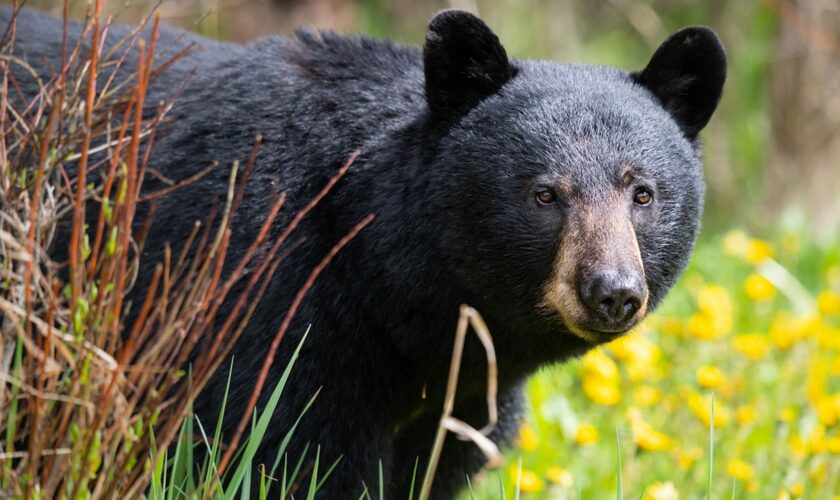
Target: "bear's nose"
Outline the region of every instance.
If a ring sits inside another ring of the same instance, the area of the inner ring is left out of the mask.
[[[610,332],[616,332],[626,330],[635,315],[642,306],[645,299],[646,289],[641,277],[636,273],[631,272],[623,273],[612,270],[603,270],[593,274],[589,279],[582,281],[579,288],[580,298],[588,310],[595,326],[599,331]]]

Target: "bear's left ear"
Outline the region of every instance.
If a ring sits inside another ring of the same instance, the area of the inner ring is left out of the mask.
[[[670,36],[656,51],[645,69],[632,75],[635,80],[646,87],[657,96],[666,110],[670,112],[688,138],[693,141],[711,117],[720,99],[726,75],[727,67],[725,50],[716,34],[709,27],[695,26],[682,29]]]
[[[515,73],[498,38],[482,20],[467,12],[456,10],[443,10],[430,21],[423,51],[426,98],[432,113],[438,117],[449,118],[463,114],[483,99],[499,90]]]

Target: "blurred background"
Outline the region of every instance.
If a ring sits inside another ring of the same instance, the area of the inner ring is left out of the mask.
[[[268,34],[291,35],[296,26],[309,26],[390,38],[419,47],[427,21],[439,8],[456,7],[478,12],[497,33],[513,57],[582,62],[640,70],[658,45],[673,31],[690,24],[706,24],[717,30],[729,52],[729,74],[721,106],[703,135],[708,187],[704,229],[691,265],[663,306],[632,336],[565,365],[543,371],[529,382],[530,408],[528,419],[504,469],[477,478],[473,494],[477,498],[499,498],[501,487],[511,496],[516,488],[533,498],[601,498],[622,491],[637,499],[699,498],[707,492],[739,498],[840,498],[840,316],[840,4],[837,0],[641,1],[619,0],[429,0],[134,0],[109,6],[118,22],[135,23],[156,7],[164,21],[215,38],[244,42]],[[61,15],[59,0],[31,0],[29,6]],[[73,17],[84,18],[85,1],[73,6]]]

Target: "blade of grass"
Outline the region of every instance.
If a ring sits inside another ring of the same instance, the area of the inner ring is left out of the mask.
[[[471,500],[475,500],[474,492],[469,475],[467,473],[466,477],[467,487],[470,497]]]
[[[317,487],[318,477],[318,472],[320,456],[320,445],[316,449],[316,454],[313,466],[310,477],[310,481],[309,488],[307,494],[307,500],[314,500]]]
[[[295,422],[287,432],[280,444],[277,450],[277,456],[271,470],[270,475],[273,476],[277,465],[281,456],[284,456],[288,445],[301,421],[304,416],[314,403],[320,391],[320,389],[309,401],[298,416]]]
[[[341,455],[327,470],[325,474],[322,475],[316,487],[316,493],[321,489],[328,478],[341,461],[343,457]]]
[[[249,439],[232,478],[229,484],[229,488],[232,492],[237,490],[245,477],[246,472],[244,469],[243,464],[251,462],[256,453],[262,437],[267,432],[271,417],[279,401],[281,395],[308,334],[308,329],[304,334],[300,342],[291,357],[281,377],[271,395]]]
[[[294,468],[289,476],[287,485],[288,487],[280,498],[284,498],[288,495],[295,493],[293,488],[295,485],[296,479],[301,470],[306,457],[308,455],[309,443],[304,446],[304,449],[301,454],[296,463]]]
[[[176,446],[172,467],[171,476],[171,485],[165,497],[169,500],[175,500],[176,486],[185,490],[189,489],[188,481],[191,475],[190,471],[193,467],[192,438],[194,431],[192,423],[192,419],[188,418],[183,421]]]
[[[499,485],[499,496],[502,500],[506,500],[506,493],[505,491],[503,479],[501,473],[500,473],[496,476],[498,477]]]
[[[408,497],[408,500],[414,500],[414,493],[416,478],[419,462],[419,457],[420,456],[416,457],[412,475]]]
[[[621,452],[621,447],[620,436],[618,427],[616,427],[617,458],[617,500],[623,500],[623,482],[622,475]]]
[[[241,500],[250,500],[250,495],[251,481],[246,479],[242,484],[240,492],[240,496]],[[252,462],[247,461],[244,466],[245,474],[246,478],[250,478],[252,474]]]
[[[379,500],[384,500],[384,480],[382,460],[379,458],[378,465],[378,476],[379,496]]]
[[[522,457],[520,456],[518,461],[517,468],[517,477],[515,487],[515,500],[520,500],[521,483],[522,461]]]

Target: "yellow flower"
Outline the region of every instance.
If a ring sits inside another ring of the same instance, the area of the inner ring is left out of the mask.
[[[840,352],[840,328],[831,327],[822,322],[816,332],[816,339],[819,345],[822,347]],[[835,365],[835,369],[831,370],[833,374],[840,375],[840,363]]]
[[[609,348],[616,358],[627,363],[635,363],[652,364],[659,360],[661,353],[660,349],[651,341],[643,335],[638,334],[624,337],[610,344]]]
[[[659,482],[653,483],[646,488],[644,493],[643,500],[679,500],[679,493],[672,482],[668,481],[669,482]]]
[[[701,387],[712,389],[719,387],[726,381],[725,377],[719,369],[713,366],[707,365],[703,365],[696,370],[696,380]]]
[[[828,438],[826,444],[826,450],[831,453],[840,455],[840,436],[833,436],[835,437]]]
[[[595,377],[608,382],[618,382],[619,378],[619,372],[616,363],[601,349],[594,349],[583,357],[583,366],[585,375]]]
[[[736,419],[739,423],[743,425],[750,424],[756,421],[757,413],[754,407],[749,405],[744,405],[737,408],[735,414]]]
[[[802,496],[805,490],[804,484],[800,483],[793,483],[789,489],[790,493],[795,496]]]
[[[797,414],[796,409],[792,407],[787,407],[782,409],[779,414],[779,418],[782,422],[789,423],[793,422],[796,418]]]
[[[707,396],[702,396],[696,393],[691,393],[688,398],[688,404],[689,408],[694,414],[707,428],[710,424],[711,418],[711,398]],[[730,412],[726,406],[715,400],[714,407],[714,420],[713,424],[716,429],[727,424],[730,419]]]
[[[529,452],[534,451],[538,447],[539,443],[539,439],[537,435],[531,427],[526,425],[520,429],[519,436],[519,447],[524,451]]]
[[[805,443],[805,445],[811,454],[817,454],[825,452],[827,449],[827,442],[825,438],[825,428],[820,424],[814,426]]]
[[[640,418],[632,420],[632,432],[634,443],[641,449],[647,451],[665,451],[671,447],[671,440],[668,436],[661,432],[654,430],[652,426]]]
[[[754,471],[752,466],[746,462],[736,459],[732,459],[727,463],[726,470],[727,474],[731,477],[743,481],[748,481],[752,479],[754,475]]]
[[[815,404],[818,418],[823,425],[831,427],[838,423],[840,420],[840,404],[837,404],[837,400],[840,400],[840,392],[837,395],[824,397]]]
[[[744,257],[747,262],[751,264],[757,264],[765,260],[774,256],[774,251],[772,246],[768,242],[757,239],[749,239]]]
[[[743,258],[747,253],[749,245],[749,237],[744,231],[735,229],[727,232],[721,240],[721,246],[725,254],[730,256]]]
[[[551,482],[559,485],[565,488],[570,488],[573,484],[573,475],[567,470],[558,466],[552,466],[547,469],[546,474],[546,478]]]
[[[594,403],[607,406],[611,406],[617,404],[621,401],[621,392],[616,384],[606,381],[596,377],[586,377],[583,382],[583,386],[584,394]]]
[[[770,349],[770,343],[766,336],[758,333],[752,333],[736,336],[732,342],[733,348],[752,360],[757,360],[762,358],[767,354]]]
[[[805,386],[805,393],[812,405],[818,406],[819,402],[827,397],[826,388],[828,380],[828,367],[826,361],[822,359],[814,359],[809,368]]]
[[[686,330],[689,335],[701,340],[713,340],[725,334],[727,330],[723,328],[723,322],[715,320],[714,316],[701,312],[692,314],[689,318],[686,325]]]
[[[789,348],[795,343],[807,337],[810,330],[814,329],[819,326],[819,319],[809,316],[791,316],[786,312],[780,312],[774,316],[773,320],[770,327],[770,337],[778,348],[785,350]]]
[[[732,300],[727,289],[720,285],[714,284],[707,284],[699,291],[697,300],[700,311],[715,315],[728,312],[731,316],[732,308]]]
[[[678,450],[676,458],[679,465],[683,470],[687,470],[691,468],[694,463],[701,458],[703,452],[701,448],[694,448],[687,450]]]
[[[806,444],[802,438],[797,434],[793,434],[790,439],[791,453],[797,458],[803,458],[807,456],[808,449]]]
[[[752,273],[747,278],[744,285],[746,293],[751,300],[758,302],[768,301],[774,297],[776,293],[776,289],[773,284],[760,274]]]
[[[597,442],[599,438],[598,430],[592,425],[587,423],[583,423],[578,426],[575,435],[575,440],[578,445],[585,446],[593,444]]]
[[[648,385],[640,385],[633,391],[633,399],[634,403],[642,407],[649,407],[654,405],[661,399],[661,392],[655,387]]]
[[[820,313],[827,316],[831,316],[840,314],[840,293],[829,289],[824,290],[818,295],[817,302]]]
[[[726,334],[731,330],[733,325],[734,309],[730,294],[724,287],[714,284],[707,284],[700,289],[697,295],[698,312],[689,317],[686,327],[688,333],[697,338],[707,340],[714,339]]]
[[[513,469],[512,472],[513,479],[517,482],[520,491],[528,493],[535,493],[541,491],[544,487],[544,481],[534,472],[523,468],[520,473],[517,469]]]

